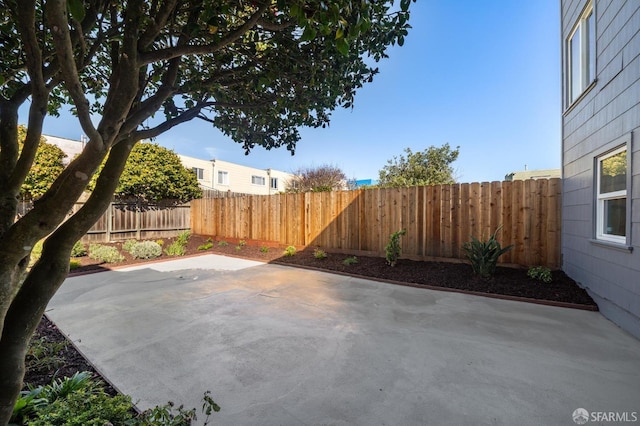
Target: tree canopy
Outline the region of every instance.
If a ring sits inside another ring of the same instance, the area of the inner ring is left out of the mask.
[[[209,122],[248,150],[260,144],[268,149],[282,146],[293,152],[300,137],[298,127],[326,127],[335,108],[353,106],[356,93],[366,83],[372,81],[378,70],[375,66],[392,44],[402,45],[408,30],[410,0],[390,1],[258,0],[249,2],[234,0],[130,0],[122,3],[109,0],[0,0],[0,239],[0,409],[0,425],[6,424],[21,387],[27,343],[48,302],[67,275],[69,251],[108,207],[130,152],[138,141],[152,139],[182,123],[197,118]],[[19,193],[35,158],[45,119],[70,106],[88,140],[82,152],[65,168],[27,214],[15,221]],[[67,215],[108,153],[107,159],[84,206],[71,216]],[[32,246],[46,236],[40,259],[27,271]],[[18,141],[18,124],[21,112],[25,111],[27,130],[21,150]]]
[[[319,166],[303,167],[293,172],[294,177],[287,182],[286,192],[329,192],[331,191],[345,189],[347,179],[345,174],[339,167],[326,164]]]
[[[455,183],[454,171],[451,165],[458,157],[459,153],[459,146],[452,150],[448,143],[440,147],[431,146],[423,151],[413,153],[409,147],[404,149],[406,155],[394,156],[379,172],[379,186],[386,187],[402,187],[424,185],[448,184]]]
[[[33,163],[21,187],[21,198],[32,200],[39,198],[46,192],[64,168],[63,161],[67,156],[62,149],[55,145],[47,143],[45,138],[41,137],[40,142],[35,155]],[[26,136],[26,129],[23,125],[18,128],[19,138],[19,150],[21,150]]]
[[[151,202],[164,201],[186,202],[202,196],[202,191],[199,186],[197,178],[193,171],[183,166],[178,155],[173,151],[153,143],[141,143],[135,145],[130,154],[115,191],[116,198],[125,199],[140,199]],[[97,180],[93,179],[88,189],[93,189]]]

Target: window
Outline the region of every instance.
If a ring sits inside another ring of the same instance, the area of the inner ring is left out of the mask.
[[[626,145],[607,153],[597,158],[597,176],[596,239],[624,244],[626,243],[627,227],[627,169],[628,165],[627,158],[627,149]]]
[[[229,185],[229,179],[228,172],[224,171],[218,171],[218,176],[217,183],[221,185]]]
[[[264,186],[265,184],[265,178],[261,176],[252,175],[251,180],[252,184],[257,185]]]
[[[197,179],[202,180],[204,179],[204,169],[195,167],[193,167],[192,170],[196,175]]]
[[[270,178],[270,188],[273,189],[277,190],[278,188],[278,179],[276,178]]]
[[[595,79],[595,18],[592,4],[590,1],[569,36],[566,43],[566,105],[569,106],[580,96]]]

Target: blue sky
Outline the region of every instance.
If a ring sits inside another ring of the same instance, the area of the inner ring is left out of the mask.
[[[560,168],[560,59],[559,4],[558,0],[538,0],[531,2],[516,0],[419,0],[411,5],[411,30],[404,46],[391,48],[387,59],[379,63],[381,73],[357,94],[354,109],[334,111],[329,129],[301,129],[302,138],[293,157],[284,148],[270,151],[257,147],[246,157],[242,148],[206,123],[195,120],[177,127],[158,138],[157,142],[181,154],[206,159],[215,158],[254,167],[292,171],[300,167],[328,164],[339,166],[350,178],[362,179],[375,178],[388,159],[401,154],[406,146],[416,151],[448,143],[453,147],[460,146],[460,158],[453,164],[460,182],[502,180],[507,173],[525,169]],[[75,119],[65,114],[61,119],[50,118],[45,121],[44,133],[79,140],[81,130]]]

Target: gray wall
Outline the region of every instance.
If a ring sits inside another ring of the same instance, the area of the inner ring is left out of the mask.
[[[588,290],[599,306],[602,313],[640,339],[640,0],[593,0],[596,20],[596,83],[585,96],[568,109],[563,100],[563,206],[562,247],[564,271]],[[629,144],[631,156],[631,175],[627,203],[631,202],[630,246],[633,250],[594,243],[595,224],[594,158],[626,140]],[[563,57],[564,61],[565,42],[588,0],[561,0]]]

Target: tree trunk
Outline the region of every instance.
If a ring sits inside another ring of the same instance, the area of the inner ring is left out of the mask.
[[[2,336],[0,340],[0,425],[7,424],[12,414],[15,403],[22,387],[25,370],[25,356],[31,336],[34,332],[46,308],[48,302],[63,282],[68,272],[71,247],[64,249],[49,249],[32,268],[6,314]]]
[[[129,154],[135,143],[131,140],[126,140],[113,147],[104,168],[97,181],[95,189],[83,207],[53,232],[44,243],[42,255],[25,278],[24,282],[13,299],[4,319],[4,325],[0,339],[0,425],[7,425],[23,383],[25,368],[24,360],[30,339],[42,317],[48,303],[63,282],[68,273],[70,253],[73,246],[90,228],[108,207]]]

